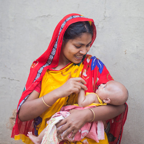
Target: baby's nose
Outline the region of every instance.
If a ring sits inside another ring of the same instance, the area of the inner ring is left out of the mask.
[[[100,87],[103,87],[104,85],[105,84],[101,84]]]

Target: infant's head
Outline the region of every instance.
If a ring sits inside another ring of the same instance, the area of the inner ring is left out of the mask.
[[[114,105],[121,105],[125,103],[128,97],[128,92],[124,85],[121,84],[121,83],[114,81],[110,81],[105,84],[101,84],[96,91],[96,92],[100,98],[104,103],[108,103]]]

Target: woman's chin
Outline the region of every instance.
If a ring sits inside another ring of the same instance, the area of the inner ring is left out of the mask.
[[[81,61],[82,60],[78,61],[74,61],[73,63],[75,64],[79,64]]]
[[[82,58],[78,59],[77,57],[73,62],[73,63],[78,64],[82,61]]]

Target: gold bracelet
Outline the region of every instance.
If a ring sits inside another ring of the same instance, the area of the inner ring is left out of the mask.
[[[93,114],[93,118],[91,122],[93,122],[95,119],[95,113],[90,107],[89,109]]]
[[[42,100],[44,104],[48,107],[51,107],[47,104],[45,103],[47,102],[45,102],[43,97],[42,96]]]

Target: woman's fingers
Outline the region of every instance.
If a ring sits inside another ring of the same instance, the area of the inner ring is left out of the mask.
[[[62,140],[63,138],[63,140],[67,138],[67,135],[68,137],[70,133],[71,134],[70,139],[74,139],[73,138],[77,132],[79,130],[71,124],[65,123],[67,124],[63,125],[59,130],[58,128],[57,134],[59,138],[60,136]]]
[[[76,78],[71,78],[59,88],[56,90],[60,92],[58,92],[60,96],[61,97],[65,97],[73,93],[79,93],[81,89],[87,90],[87,87],[83,84],[86,84],[85,80],[84,80],[80,77]]]
[[[71,78],[74,80],[83,84],[86,84],[85,80],[80,77],[76,77],[78,78]]]
[[[68,122],[67,124],[65,120],[66,119],[62,120],[57,126],[58,131],[57,129],[57,135],[61,135],[64,131],[67,132],[68,127],[69,129],[69,125]],[[62,127],[59,129],[59,128],[61,125]],[[64,122],[63,123],[63,121],[64,121]]]
[[[70,134],[71,134],[70,139],[72,140],[76,134],[78,130],[72,130],[72,128],[67,129],[64,133],[63,135],[62,133],[62,138],[63,140],[67,138],[69,135]]]
[[[77,94],[79,93],[80,89],[78,88],[73,88],[73,92]]]
[[[78,131],[74,130],[71,132],[71,135],[70,139],[73,139],[74,137]]]
[[[56,123],[57,130],[57,134],[58,136],[62,135],[62,139],[65,139],[72,131],[72,135],[71,138],[73,136],[74,137],[77,131],[77,127],[73,125],[73,123],[72,122],[68,122],[69,120],[70,119],[66,118],[65,119],[61,121],[57,124]],[[58,127],[63,126],[60,128]]]
[[[74,83],[75,87],[78,87],[80,91],[82,89],[87,90],[87,87],[83,84],[79,82],[76,82]]]
[[[66,123],[66,119],[64,119],[62,120],[56,124],[57,129],[58,128]],[[57,132],[58,132],[58,131],[57,130]]]
[[[72,132],[72,128],[67,128],[70,126],[65,125],[63,126],[62,126],[61,130],[60,134],[61,132],[61,137],[63,140],[66,139],[67,136]]]
[[[81,83],[81,87],[83,90],[87,90],[87,87]]]

